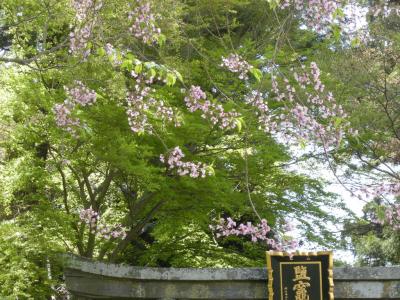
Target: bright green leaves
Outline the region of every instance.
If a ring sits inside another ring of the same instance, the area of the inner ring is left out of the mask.
[[[135,66],[134,65],[134,70],[136,74],[141,74],[143,69],[143,64],[141,62],[137,62]]]
[[[96,54],[100,57],[105,57],[107,54],[104,48],[102,47],[100,47],[96,49]]]
[[[32,160],[35,145],[45,141],[50,144],[52,153],[46,157],[46,168],[38,167],[42,172],[31,176],[34,169],[12,169],[12,162],[5,162],[13,173],[23,174],[26,179],[46,176],[50,183],[44,182],[29,194],[24,196],[31,179],[14,186],[22,189],[21,193],[8,193],[19,200],[6,198],[14,205],[32,199],[47,199],[43,195],[53,197],[54,209],[64,217],[62,178],[55,168],[60,165],[65,172],[71,218],[61,226],[70,233],[65,242],[75,248],[77,243],[72,222],[78,210],[87,204],[86,187],[81,192],[82,172],[91,172],[88,186],[100,187],[104,174],[112,170],[116,173],[100,207],[106,213],[134,223],[145,218],[145,214],[161,199],[167,203],[152,216],[156,228],[144,233],[150,240],[139,237],[121,257],[126,263],[144,263],[150,255],[154,265],[159,264],[161,257],[167,265],[175,262],[158,246],[186,224],[197,224],[192,236],[198,236],[203,244],[181,239],[179,243],[168,243],[170,253],[177,253],[180,247],[184,250],[193,246],[196,257],[179,257],[181,265],[203,266],[207,251],[198,254],[199,245],[210,246],[211,238],[208,228],[212,217],[225,213],[252,220],[252,212],[249,208],[245,188],[243,149],[248,149],[249,179],[254,199],[261,214],[273,222],[290,213],[304,219],[310,216],[319,220],[327,216],[319,209],[330,196],[323,193],[320,186],[309,178],[294,175],[280,166],[291,158],[281,145],[259,129],[258,116],[243,100],[250,89],[268,90],[270,84],[262,68],[269,60],[284,65],[294,62],[310,48],[308,43],[316,43],[315,35],[288,28],[288,37],[296,39],[294,51],[283,46],[275,51],[275,42],[270,39],[279,27],[275,19],[266,17],[280,3],[276,0],[260,3],[235,0],[182,2],[169,0],[159,2],[160,26],[164,35],[160,34],[155,44],[138,43],[128,30],[132,24],[124,14],[116,15],[116,11],[127,11],[131,2],[109,0],[104,7],[99,25],[105,31],[90,44],[92,52],[85,61],[77,63],[78,57],[69,57],[67,44],[62,57],[66,68],[49,68],[47,64],[39,65],[44,70],[40,72],[27,70],[29,84],[17,80],[14,88],[25,92],[18,96],[18,101],[28,107],[27,111],[15,109],[23,121],[17,120],[20,132],[9,139],[10,146],[8,156],[27,161]],[[65,99],[64,85],[68,85],[76,79],[84,82],[99,94],[96,104],[78,111],[84,129],[77,138],[53,129],[52,105]],[[177,177],[175,172],[168,172],[160,159],[160,155],[178,145],[186,155],[182,161],[203,162],[209,175],[205,178]],[[218,247],[215,261],[221,261],[220,256],[230,257],[230,266],[245,261],[249,264],[263,264],[258,255],[265,250],[263,246],[236,240],[242,247],[236,252],[228,245],[231,240]],[[192,85],[201,87],[206,93],[210,106],[224,108],[214,112],[214,123],[201,115],[208,110],[189,111],[185,100]],[[245,75],[241,78],[220,68],[221,55],[231,51],[238,52],[257,67],[246,64]],[[155,194],[154,199],[136,213],[141,214],[130,221],[128,211],[137,199],[126,199],[121,193],[121,187],[130,187],[133,195]],[[153,132],[141,131],[132,133],[132,125],[127,118],[127,112],[146,118]],[[136,85],[149,87],[151,93],[134,103],[128,103],[127,92],[136,93],[132,86]],[[240,112],[231,119],[235,126],[220,128],[219,112]],[[160,117],[160,110],[171,107],[180,127]],[[48,215],[48,208],[34,203],[38,214]],[[43,99],[47,104],[44,108],[35,104],[33,99]],[[32,93],[32,86],[42,87],[44,94]],[[68,40],[69,29],[56,32]],[[24,122],[40,119],[42,124],[30,122],[26,127]],[[135,104],[142,100],[143,107],[136,110]],[[156,232],[160,227],[167,228],[161,235]],[[25,145],[24,152],[12,150]],[[52,230],[59,229],[52,223],[47,224]],[[102,246],[101,242],[96,245],[96,252]],[[151,78],[155,79],[153,83],[144,82]],[[157,104],[149,107],[150,100]],[[105,47],[108,41],[114,46]],[[186,88],[185,92],[180,92],[180,87]],[[209,10],[215,12],[210,18]]]
[[[270,8],[274,10],[275,9],[279,6],[280,0],[267,0],[267,1],[269,4]]]
[[[157,41],[160,46],[163,46],[165,44],[167,37],[163,34],[159,34],[157,37]]]
[[[258,82],[260,82],[262,78],[263,74],[261,70],[257,68],[253,67],[250,70],[250,72]]]
[[[169,86],[173,86],[175,84],[176,80],[176,78],[175,74],[169,73],[167,73],[166,80],[166,84]]]
[[[235,118],[236,125],[237,131],[240,133],[241,132],[244,125],[245,125],[245,121],[243,117],[237,117],[239,118]]]
[[[177,78],[183,83],[183,78],[181,74],[176,70],[172,70],[165,66],[151,61],[149,62],[143,62],[134,57],[131,53],[127,53],[124,57],[120,66],[122,70],[123,69],[130,72],[132,71],[138,75],[142,74],[147,76],[148,78],[152,78],[159,77],[164,80],[167,86],[171,86],[175,85]]]

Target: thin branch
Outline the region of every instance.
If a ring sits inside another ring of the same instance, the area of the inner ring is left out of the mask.
[[[37,61],[40,58],[48,54],[50,54],[62,48],[66,45],[68,40],[64,40],[63,42],[53,47],[48,50],[43,51],[34,56],[30,58],[11,58],[3,56],[0,56],[0,62],[13,63],[19,64],[22,65],[28,65],[33,62]]]

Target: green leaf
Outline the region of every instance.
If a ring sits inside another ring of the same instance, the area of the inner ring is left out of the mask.
[[[345,15],[343,9],[339,8],[337,8],[333,14],[333,16],[332,14],[333,18],[341,18],[345,17]]]
[[[127,59],[129,59],[133,61],[135,60],[135,57],[132,53],[128,53],[125,55]]]
[[[240,133],[242,129],[245,124],[245,122],[243,118],[244,117],[238,117],[240,118],[236,118],[235,120],[238,132]]]
[[[214,176],[215,175],[215,171],[213,167],[210,165],[209,164],[206,168],[207,173],[211,176]]]
[[[132,70],[133,63],[132,60],[128,59],[126,59],[122,61],[121,68],[124,69],[128,70],[128,71]]]
[[[305,149],[307,145],[307,143],[305,139],[301,139],[299,142],[299,146],[300,144],[301,149]]]
[[[165,44],[166,40],[166,36],[162,34],[161,33],[158,37],[157,41],[160,46],[163,46]]]
[[[106,54],[106,52],[104,48],[102,47],[101,47],[97,49],[96,52],[99,57],[104,57]]]
[[[136,65],[134,71],[135,69],[135,73],[140,74],[141,73],[143,69],[143,65],[141,63]]]
[[[356,47],[360,46],[361,42],[360,38],[357,37],[351,40],[351,46],[352,48],[356,48]]]
[[[280,0],[267,0],[267,1],[269,4],[271,9],[274,10],[279,4]]]
[[[149,71],[151,77],[155,77],[156,75],[157,74],[155,69],[151,68]]]
[[[174,74],[170,73],[168,73],[166,79],[166,84],[169,86],[173,86],[175,84],[176,80],[176,76]]]
[[[250,69],[251,74],[255,77],[258,82],[260,82],[262,77],[263,77],[263,75],[262,71],[258,69],[253,67],[253,68]]]
[[[343,119],[338,117],[336,117],[334,121],[334,124],[335,128],[338,128],[341,124],[343,121]]]
[[[336,41],[340,41],[341,33],[341,29],[339,25],[332,25],[331,27],[334,40]]]
[[[176,70],[175,74],[178,79],[183,83],[184,82],[183,79],[182,75],[177,71]]]

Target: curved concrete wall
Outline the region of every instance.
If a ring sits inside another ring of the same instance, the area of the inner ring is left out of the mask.
[[[88,260],[76,257],[68,257],[66,264],[65,273],[67,288],[76,297],[73,299],[262,299],[267,300],[267,273],[265,268],[203,269],[152,268],[110,264]],[[400,267],[367,267],[363,268],[334,268],[335,299],[400,299]]]

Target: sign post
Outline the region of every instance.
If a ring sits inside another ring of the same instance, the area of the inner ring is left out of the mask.
[[[333,256],[331,251],[317,252],[295,252],[293,255],[286,252],[271,251],[267,251],[268,287],[269,300],[334,300],[333,283]]]

